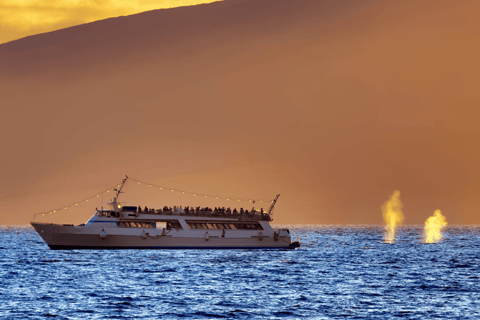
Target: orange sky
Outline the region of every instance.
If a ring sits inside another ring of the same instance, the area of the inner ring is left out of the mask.
[[[451,224],[479,224],[480,164],[479,94],[479,22],[480,4],[476,1],[416,1],[228,0],[205,5],[154,11],[91,23],[0,45],[0,104],[2,108],[1,144],[0,223],[28,223],[35,212],[51,210],[75,202],[112,186],[127,174],[133,178],[187,191],[241,198],[271,198],[281,193],[275,212],[275,223],[362,224],[383,224],[381,206],[395,190],[400,190],[405,224],[421,224],[439,208]],[[197,199],[129,187],[131,195],[125,194],[127,204],[154,207],[197,204]],[[92,203],[41,221],[84,222],[98,203]],[[202,205],[216,206],[218,202],[202,199]]]
[[[94,21],[108,18],[134,14],[150,10],[210,3],[218,0],[104,0],[100,1],[90,0],[70,0],[66,1],[52,0],[0,0],[0,28],[2,31],[0,34],[0,44],[35,34],[47,32]]]

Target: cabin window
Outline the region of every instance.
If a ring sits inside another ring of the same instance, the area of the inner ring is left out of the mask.
[[[156,229],[162,229],[167,227],[166,222],[156,222],[155,225]]]
[[[181,224],[177,221],[168,221],[167,224],[166,229],[169,230],[174,229],[178,230],[182,230]]]
[[[97,214],[96,215],[100,217],[106,216],[106,212],[102,211],[97,211]]]
[[[153,223],[147,222],[133,222],[125,221],[127,222],[121,221],[123,222],[119,222],[119,226],[123,228],[154,228]]]
[[[246,222],[224,223],[204,223],[193,221],[187,221],[187,224],[191,230],[204,229],[208,230],[211,229],[244,230],[263,230],[262,226],[256,222]]]
[[[171,229],[183,229],[178,221],[164,222],[145,222],[125,221],[121,221],[120,223],[119,221],[119,226],[123,228],[151,228],[164,229],[162,228]]]

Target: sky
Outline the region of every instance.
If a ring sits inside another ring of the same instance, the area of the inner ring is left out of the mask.
[[[119,183],[126,174],[135,179],[179,190],[231,198],[272,199],[279,194],[273,222],[282,224],[383,224],[381,206],[398,189],[403,206],[404,224],[422,225],[438,208],[450,224],[480,224],[480,180],[479,77],[480,2],[476,1],[420,1],[226,0],[209,4],[152,11],[89,23],[0,45],[0,100],[2,120],[0,142],[2,148],[0,190],[0,224],[27,224],[37,212],[47,212],[85,199]],[[235,206],[227,200],[204,198],[127,183],[124,204],[153,207],[174,206]],[[45,217],[41,221],[83,224],[103,201],[99,198]]]
[[[70,0],[66,1],[60,0],[0,0],[0,28],[2,31],[0,34],[0,43],[4,43],[17,39],[32,35],[56,30],[107,18],[134,14],[151,10],[209,3],[219,0]]]

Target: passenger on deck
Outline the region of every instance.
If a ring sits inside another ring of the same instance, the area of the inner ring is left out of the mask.
[[[240,214],[244,214],[244,211],[243,206],[240,210]]]
[[[148,212],[148,208],[149,207],[145,206],[144,211],[147,212]]]
[[[140,213],[142,212],[141,206],[138,206],[137,212]]]
[[[228,214],[231,214],[231,210],[229,206],[226,210],[227,215]]]
[[[237,208],[234,208],[233,213],[233,214],[237,214],[239,212],[235,209]]]

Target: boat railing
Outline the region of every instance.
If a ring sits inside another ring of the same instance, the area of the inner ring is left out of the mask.
[[[170,209],[156,209],[149,209],[136,212],[146,214],[165,215],[186,216],[203,217],[226,218],[241,220],[249,220],[268,221],[272,221],[271,215],[266,212],[244,213],[236,212],[238,213],[230,212],[218,212],[210,210],[191,210],[187,211],[183,210],[181,211],[177,211]]]

